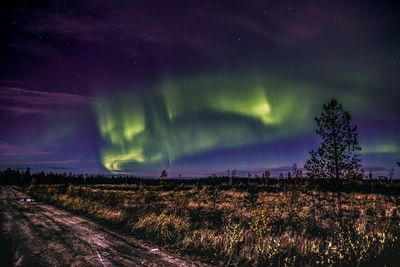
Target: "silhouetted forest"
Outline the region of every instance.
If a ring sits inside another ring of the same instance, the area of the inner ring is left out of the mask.
[[[371,192],[385,194],[400,194],[400,180],[390,180],[386,178],[357,180],[345,179],[338,180],[334,179],[297,178],[285,177],[279,177],[265,178],[264,176],[251,178],[247,177],[217,176],[212,176],[201,178],[170,178],[166,179],[152,178],[146,178],[130,175],[114,176],[62,173],[44,172],[30,173],[29,167],[26,171],[15,170],[9,168],[4,170],[0,170],[0,185],[37,185],[41,184],[46,185],[87,185],[104,184],[115,185],[122,184],[133,185],[162,186],[163,190],[195,185],[200,186],[216,186],[221,189],[228,188],[233,188],[247,190],[251,188],[258,191],[278,192],[291,190],[292,187],[308,187],[315,190],[324,191],[360,192],[369,193]]]

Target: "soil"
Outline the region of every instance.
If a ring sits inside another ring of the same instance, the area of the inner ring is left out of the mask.
[[[49,205],[38,202],[12,187],[2,186],[0,190],[0,252],[1,266],[121,266],[199,266],[200,264],[166,252],[159,248],[149,247],[130,236],[125,235],[106,229],[102,226],[86,218],[72,214]]]

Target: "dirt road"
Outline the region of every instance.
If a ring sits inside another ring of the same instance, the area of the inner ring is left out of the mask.
[[[156,248],[151,248],[141,244],[134,239],[105,229],[96,223],[84,218],[38,202],[27,202],[28,196],[10,187],[0,187],[0,266],[135,266],[195,266],[198,265],[181,259],[163,252]]]

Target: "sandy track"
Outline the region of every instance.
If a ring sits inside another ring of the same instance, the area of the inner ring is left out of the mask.
[[[0,258],[2,258],[2,266],[12,265],[23,266],[197,266],[197,264],[183,260],[175,256],[170,255],[155,248],[150,248],[140,243],[134,239],[105,229],[96,223],[84,218],[42,203],[21,201],[21,198],[27,198],[28,196],[10,187],[0,187],[0,225],[1,229],[0,244]]]

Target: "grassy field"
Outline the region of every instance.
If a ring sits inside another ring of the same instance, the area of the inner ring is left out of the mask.
[[[301,265],[318,266],[398,266],[400,259],[400,229],[398,209],[399,200],[397,196],[370,193],[336,192],[316,190],[307,185],[278,185],[267,187],[256,185],[238,187],[195,185],[180,185],[170,186],[160,184],[151,186],[141,185],[68,185],[31,186],[25,189],[38,199],[95,219],[110,227],[115,227],[146,241],[180,253],[191,255],[199,260],[215,265],[248,266],[296,266]]]

